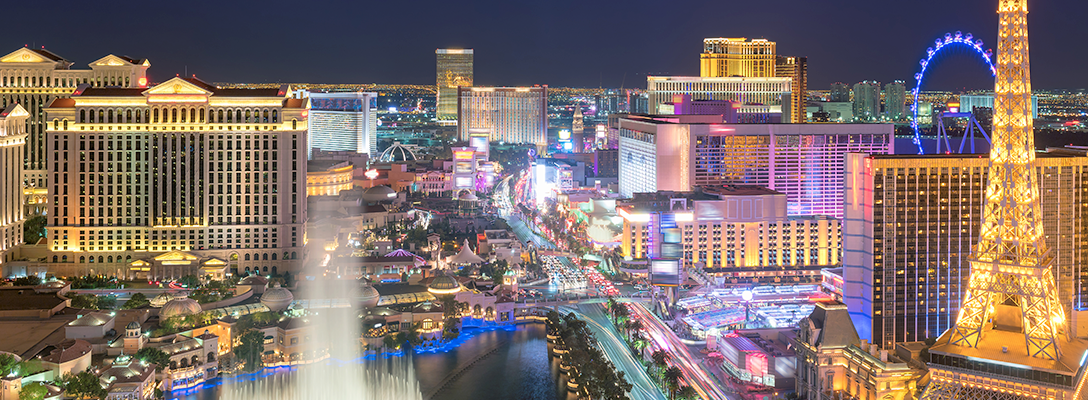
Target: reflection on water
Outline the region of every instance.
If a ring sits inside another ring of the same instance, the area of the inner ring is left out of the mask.
[[[558,359],[549,357],[544,324],[527,324],[503,329],[487,330],[467,328],[462,335],[471,335],[460,346],[443,351],[418,353],[413,356],[413,362],[420,389],[424,396],[433,394],[432,399],[531,399],[552,400],[569,399],[564,383],[565,376],[561,375],[558,366]],[[178,392],[167,398],[183,400],[219,400],[225,388],[235,384],[232,377],[223,380],[217,379],[205,385],[205,389],[186,394]],[[294,373],[284,367],[278,370],[267,370],[260,375],[278,375]],[[268,377],[247,376],[241,380],[264,380]]]

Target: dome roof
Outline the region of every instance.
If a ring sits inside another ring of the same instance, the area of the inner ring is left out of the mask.
[[[184,316],[198,314],[203,311],[198,302],[185,296],[184,294],[180,294],[179,296],[168,302],[163,306],[159,313],[160,319],[167,319],[176,316]]]
[[[460,195],[459,199],[463,201],[477,201],[478,197],[474,195],[471,191],[466,191]]]
[[[380,156],[378,160],[380,162],[390,162],[413,161],[417,160],[417,158],[413,152],[399,142],[396,142],[385,150]]]
[[[166,303],[174,299],[174,295],[164,292],[163,292],[153,298],[149,301],[150,305],[157,308],[163,307]]]
[[[260,302],[272,311],[281,311],[286,309],[294,299],[293,298],[293,294],[287,289],[280,286],[277,282],[273,287],[265,291],[265,293],[260,297]]]
[[[141,325],[137,322],[135,321],[131,321],[128,325],[127,323],[126,329],[141,329]]]
[[[459,282],[454,277],[447,275],[440,275],[433,280],[428,287],[428,291],[439,294],[449,294],[459,292],[462,288]]]
[[[397,192],[388,186],[380,185],[369,188],[362,194],[362,198],[368,203],[372,203],[384,201],[389,201],[397,197]]]
[[[245,278],[240,281],[238,285],[260,285],[262,286],[267,284],[268,280],[261,276],[257,275],[253,275]]]
[[[353,291],[353,297],[356,302],[360,302],[363,307],[372,308],[376,306],[380,297],[380,293],[376,289],[365,280],[361,280],[362,284],[357,289]]]

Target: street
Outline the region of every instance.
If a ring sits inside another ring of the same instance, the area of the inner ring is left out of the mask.
[[[692,354],[687,345],[681,342],[671,329],[667,326],[640,303],[634,302],[630,303],[633,314],[640,318],[654,346],[667,351],[672,357],[670,364],[678,366],[682,370],[685,380],[704,399],[730,399],[737,398],[728,396],[717,384],[714,378],[700,366],[699,359]]]

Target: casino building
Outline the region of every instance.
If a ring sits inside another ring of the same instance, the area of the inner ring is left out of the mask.
[[[719,185],[697,187],[693,192],[676,192],[636,193],[632,198],[617,205],[618,214],[624,218],[620,244],[620,253],[630,260],[664,257],[670,257],[668,247],[672,245],[687,267],[698,267],[716,285],[788,284],[814,284],[822,281],[821,269],[838,264],[841,250],[839,220],[822,216],[787,216],[787,195],[757,186]]]
[[[300,265],[305,241],[307,110],[308,99],[290,98],[288,86],[270,89],[221,89],[194,78],[178,77],[147,89],[79,86],[70,98],[54,99],[45,112],[49,148],[47,153],[49,210],[48,225],[51,253],[44,265],[28,267],[28,274],[42,268],[59,275],[102,273],[130,278],[178,278],[174,276],[150,276],[140,265],[157,262],[156,256],[175,251],[192,254],[194,259],[217,259],[226,262],[228,272],[290,270]],[[181,271],[168,268],[157,271]]]
[[[69,97],[79,84],[99,88],[105,87],[132,88],[147,86],[146,71],[150,66],[148,60],[112,55],[108,55],[89,64],[90,69],[70,69],[74,63],[44,48],[34,49],[25,47],[16,50],[0,58],[0,102],[3,108],[18,102],[30,115],[26,123],[27,144],[24,162],[24,184],[32,194],[26,201],[30,202],[45,201],[39,190],[44,190],[46,185],[46,140],[45,109],[56,99]]]

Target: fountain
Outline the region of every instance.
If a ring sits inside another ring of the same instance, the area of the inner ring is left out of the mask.
[[[305,318],[308,324],[303,340],[307,357],[320,360],[308,365],[301,365],[289,373],[279,373],[246,382],[240,382],[224,387],[222,399],[229,400],[267,399],[274,400],[366,400],[389,399],[422,400],[422,396],[412,363],[411,357],[392,357],[388,359],[363,360],[359,314],[355,307],[330,307],[319,309],[309,309]],[[309,299],[349,300],[336,302],[330,301],[324,304],[351,304],[351,296],[356,294],[357,283],[353,280],[322,278],[323,273],[316,273],[317,280],[302,282],[302,298]]]

